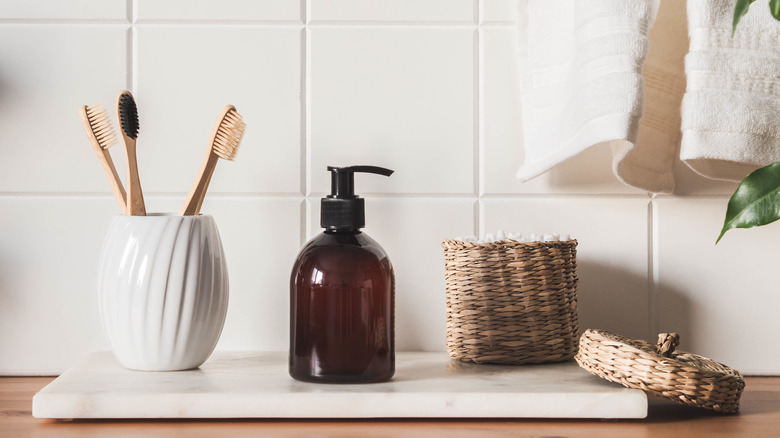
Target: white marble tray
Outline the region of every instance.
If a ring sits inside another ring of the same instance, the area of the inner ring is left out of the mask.
[[[557,364],[526,366],[477,365],[453,361],[444,353],[397,352],[397,371],[392,381],[378,384],[349,385],[313,384],[295,381],[287,375],[287,353],[244,353],[226,352],[216,353],[199,369],[180,372],[140,372],[123,369],[108,351],[90,354],[34,396],[33,415],[39,418],[77,419],[96,418],[445,418],[462,417],[485,418],[645,418],[647,411],[647,396],[640,390],[628,389],[590,375],[572,362]]]

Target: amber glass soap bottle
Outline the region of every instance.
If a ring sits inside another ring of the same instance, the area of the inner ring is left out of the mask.
[[[321,225],[325,230],[305,245],[294,264],[291,277],[289,374],[294,378],[301,381],[332,383],[365,383],[385,381],[392,377],[395,369],[394,338],[394,273],[389,258],[380,245],[361,230],[365,225],[365,201],[354,194],[354,172],[362,172],[390,176],[394,171],[374,166],[352,166],[348,167],[330,167],[332,187],[331,194],[321,200]]]

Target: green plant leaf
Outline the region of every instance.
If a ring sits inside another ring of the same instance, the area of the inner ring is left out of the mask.
[[[749,7],[755,0],[737,0],[734,11],[732,33],[732,37],[740,20],[748,11]],[[770,6],[772,1],[778,1],[776,0],[770,0]]]
[[[780,219],[780,162],[776,162],[755,171],[743,179],[729,201],[723,228],[716,242],[720,241],[726,231],[735,228],[749,228],[768,224]]]
[[[770,0],[769,4],[770,10],[773,16],[776,20],[780,20],[780,0]]]

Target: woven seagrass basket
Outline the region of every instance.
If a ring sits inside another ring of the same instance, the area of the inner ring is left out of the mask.
[[[744,379],[739,371],[705,357],[675,349],[679,342],[679,336],[674,333],[661,333],[656,346],[641,340],[635,340],[609,332],[589,329],[581,337],[578,352],[575,359],[580,366],[592,374],[628,387],[644,390],[656,395],[673,400],[679,403],[709,409],[723,413],[734,413],[738,411],[740,398],[745,385]]]
[[[576,287],[576,240],[522,243],[511,241],[488,243],[474,243],[446,239],[442,244],[444,250],[447,311],[447,349],[452,358],[475,363],[531,364],[564,361],[572,358],[576,352],[579,334]]]

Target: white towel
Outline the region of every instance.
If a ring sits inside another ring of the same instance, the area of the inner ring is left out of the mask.
[[[780,160],[780,24],[771,15],[765,1],[756,2],[741,20],[732,39],[733,0],[688,0],[690,50],[686,58],[687,87],[682,108],[682,143],[680,156],[694,171],[708,178],[738,180],[757,167]]]
[[[650,47],[643,73],[645,88],[645,103],[637,140],[632,149],[625,155],[613,155],[613,169],[620,180],[635,187],[651,192],[672,193],[675,187],[674,164],[679,160],[678,154],[681,137],[680,124],[680,108],[686,86],[684,60],[688,47],[685,0],[667,0],[660,3],[655,22],[649,33]]]
[[[557,164],[593,146],[609,144],[613,151],[613,168],[617,176],[626,183],[654,192],[671,192],[673,188],[672,164],[676,149],[676,138],[658,142],[649,140],[640,144],[639,126],[643,108],[644,86],[642,71],[648,52],[648,32],[654,21],[658,8],[658,0],[529,0],[520,2],[520,66],[525,152],[526,160],[517,173],[518,179],[527,180],[545,172]],[[668,81],[662,77],[659,82],[663,88]],[[663,77],[663,71],[655,71]]]

